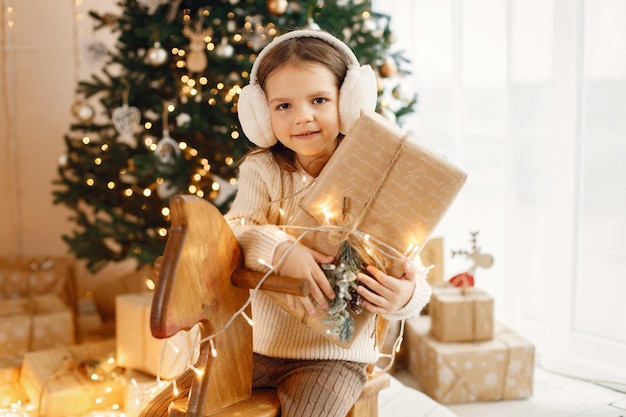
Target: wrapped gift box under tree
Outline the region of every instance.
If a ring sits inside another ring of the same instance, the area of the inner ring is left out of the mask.
[[[41,295],[55,295],[76,313],[77,309],[77,288],[75,259],[67,257],[52,257],[32,258],[18,257],[14,258],[0,257],[0,300],[20,298]]]
[[[200,337],[198,328],[194,327],[189,331],[182,331],[167,339],[158,339],[152,336],[150,325],[150,317],[153,293],[148,292],[117,295],[116,300],[116,343],[117,361],[120,366],[144,372],[165,379],[174,378],[187,369],[188,363],[192,360],[195,346]]]
[[[115,362],[115,340],[108,340],[61,348],[27,353],[24,357],[20,380],[32,404],[38,407],[38,415],[49,417],[63,417],[73,415],[82,415],[93,410],[120,409],[124,406],[125,380],[122,371]]]
[[[73,311],[55,295],[42,295],[25,298],[19,298],[0,301],[0,353],[5,354],[21,354],[30,351],[75,344],[75,319]]]

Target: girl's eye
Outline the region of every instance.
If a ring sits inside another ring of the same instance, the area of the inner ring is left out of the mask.
[[[315,104],[322,104],[326,102],[326,100],[327,99],[319,97],[321,98],[315,98],[314,101]]]
[[[289,108],[289,104],[287,103],[281,103],[283,104],[279,104],[277,107],[278,110],[288,109]]]

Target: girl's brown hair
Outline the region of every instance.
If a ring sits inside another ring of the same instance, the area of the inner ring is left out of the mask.
[[[282,42],[267,53],[258,65],[257,72],[257,80],[260,86],[264,90],[266,80],[271,73],[284,64],[305,63],[310,63],[322,65],[329,69],[335,78],[338,90],[340,89],[347,72],[350,61],[348,57],[324,40],[310,37],[297,37]],[[295,153],[279,141],[269,148],[257,148],[250,153],[271,152],[281,168],[293,172],[297,170]]]

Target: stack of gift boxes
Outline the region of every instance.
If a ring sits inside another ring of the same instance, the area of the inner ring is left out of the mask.
[[[0,407],[7,407],[17,402],[29,402],[28,394],[20,382],[22,365],[27,353],[36,350],[75,344],[76,332],[75,313],[77,305],[73,263],[67,258],[43,259],[0,258]]]
[[[23,405],[28,409],[38,409],[38,414],[53,417],[83,414],[94,409],[117,408],[122,402],[124,381],[115,363],[115,341],[109,340],[79,344],[81,320],[85,319],[93,323],[98,322],[99,317],[93,305],[93,300],[79,300],[75,272],[75,262],[72,258],[55,257],[37,259],[15,258],[0,258],[0,409]]]
[[[37,410],[38,415],[49,417],[81,416],[100,410],[118,410],[128,416],[136,416],[143,405],[166,385],[167,381],[181,373],[193,359],[194,348],[199,339],[199,330],[195,328],[164,340],[156,339],[151,335],[149,320],[152,298],[151,292],[124,294],[116,296],[116,338],[99,337],[97,326],[102,324],[94,303],[77,297],[74,260],[67,258],[47,258],[43,259],[0,259],[0,410],[19,407],[23,410]],[[96,330],[93,337],[80,331],[86,329]]]
[[[407,321],[402,356],[406,367],[417,381],[423,391],[437,401],[444,404],[528,398],[532,393],[534,358],[534,346],[514,331],[494,320],[494,299],[482,290],[472,287],[435,286],[427,314]]]

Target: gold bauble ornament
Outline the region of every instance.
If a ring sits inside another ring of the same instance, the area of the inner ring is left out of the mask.
[[[275,15],[280,15],[284,14],[287,10],[288,6],[288,1],[286,0],[268,0],[266,6],[267,4],[267,9],[270,14]]]
[[[380,66],[379,71],[381,76],[386,78],[389,77],[395,76],[397,74],[398,70],[397,66],[394,60],[390,57],[385,60],[385,62]]]
[[[157,67],[162,65],[166,63],[168,59],[168,53],[161,45],[157,40],[151,48],[149,48],[146,54],[145,59],[148,64]]]
[[[72,114],[81,122],[85,124],[90,124],[93,120],[95,116],[95,111],[86,101],[82,100],[78,100],[72,105],[71,110]]]

